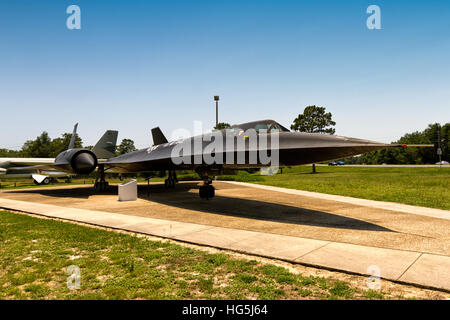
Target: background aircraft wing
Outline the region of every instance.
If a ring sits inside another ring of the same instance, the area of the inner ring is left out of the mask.
[[[27,166],[44,165],[53,164],[54,162],[54,158],[0,158],[0,166],[5,167],[10,167]]]
[[[13,171],[32,170],[57,170],[58,168],[58,167],[53,165],[53,161],[52,164],[33,165],[32,165],[13,166],[6,169],[9,171]]]

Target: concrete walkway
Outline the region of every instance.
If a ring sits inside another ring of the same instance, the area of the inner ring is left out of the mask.
[[[303,196],[347,203],[356,205],[400,212],[425,216],[443,219],[450,220],[450,211],[446,210],[415,206],[392,202],[387,202],[363,199],[344,196],[334,195],[300,190],[270,186],[250,183],[227,181],[227,183],[249,187],[256,188],[290,194]]]
[[[381,278],[450,291],[450,257],[411,251],[397,250],[318,240],[259,232],[189,223],[89,210],[63,207],[53,205],[27,202],[0,198],[0,208],[14,210],[53,218],[57,218],[99,226],[123,230],[220,248],[250,254],[279,259],[291,262],[365,275],[372,275],[371,270],[379,268]]]

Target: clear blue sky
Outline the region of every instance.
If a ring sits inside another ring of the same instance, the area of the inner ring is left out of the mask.
[[[234,124],[259,119],[272,118],[288,127],[306,105],[314,104],[326,107],[335,116],[337,134],[389,142],[408,132],[424,129],[430,122],[450,122],[450,1],[264,1],[213,1],[87,1],[75,0],[67,1],[1,0],[0,8],[0,147],[19,148],[25,140],[36,137],[45,129],[53,137],[72,130],[73,123],[79,122],[79,133],[86,144],[93,144],[106,129],[119,129],[119,138],[132,138],[140,148],[151,144],[150,128],[158,126],[170,136],[172,131],[178,128],[193,130],[193,120],[200,120],[208,130],[216,122],[213,95],[220,94],[220,120]],[[380,5],[382,30],[367,30],[366,25],[366,8],[372,4]],[[71,3],[81,7],[81,30],[67,30],[66,25],[66,9]]]

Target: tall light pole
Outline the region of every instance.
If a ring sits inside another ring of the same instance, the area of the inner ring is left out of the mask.
[[[214,96],[214,100],[216,103],[216,129],[218,125],[218,106],[219,96]]]

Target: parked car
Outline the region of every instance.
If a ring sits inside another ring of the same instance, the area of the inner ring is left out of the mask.
[[[336,161],[337,165],[344,165],[345,164],[344,161],[337,161],[337,163]]]
[[[329,161],[328,166],[337,166],[338,164],[339,163],[332,161],[334,162],[330,162]]]
[[[436,163],[438,165],[445,165],[450,163],[447,161],[441,161]]]

